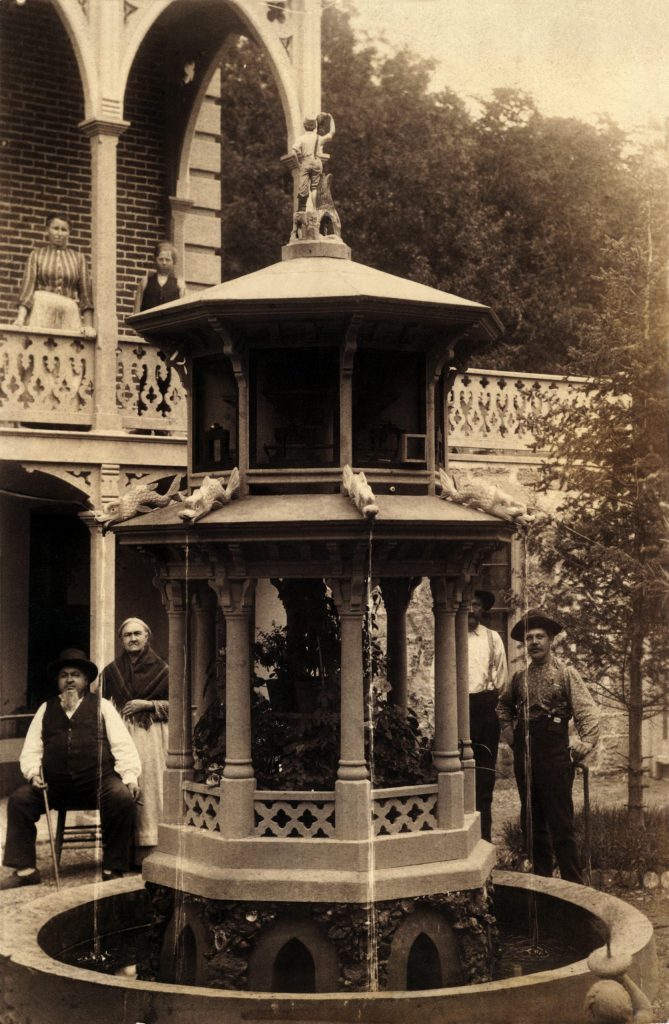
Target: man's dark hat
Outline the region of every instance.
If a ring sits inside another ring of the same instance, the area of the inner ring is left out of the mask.
[[[540,628],[545,630],[551,638],[562,632],[564,628],[562,624],[547,615],[540,609],[533,608],[528,610],[521,620],[516,623],[511,631],[511,637],[515,640],[520,641],[524,640],[526,630],[534,628]]]
[[[483,611],[486,612],[490,610],[495,604],[495,597],[494,593],[484,590],[478,589],[474,591],[474,596],[480,600]]]
[[[81,649],[69,648],[61,651],[58,659],[49,665],[48,670],[50,675],[57,675],[61,669],[66,666],[75,666],[81,669],[88,677],[89,684],[98,676],[98,669],[96,665],[88,659],[86,655]]]

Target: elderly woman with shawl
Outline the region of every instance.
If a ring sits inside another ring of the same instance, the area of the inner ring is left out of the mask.
[[[163,796],[163,773],[167,748],[168,690],[169,671],[167,663],[154,652],[150,645],[151,631],[147,624],[138,618],[128,618],[120,625],[119,634],[123,647],[121,655],[104,669],[101,678],[103,696],[110,700],[120,713],[139,752],[142,767],[141,778],[142,804],[138,806],[135,833],[135,862],[138,866],[158,841],[158,824],[161,816]]]

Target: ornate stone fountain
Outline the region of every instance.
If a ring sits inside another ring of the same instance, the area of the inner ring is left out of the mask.
[[[499,876],[495,909],[490,882],[496,851],[480,838],[468,717],[467,624],[470,589],[485,553],[509,542],[527,512],[499,492],[459,495],[447,473],[446,399],[454,376],[502,327],[488,307],[354,263],[338,232],[338,217],[309,217],[306,210],[278,264],[131,318],[134,327],[166,352],[186,383],[190,405],[188,495],[175,494],[141,515],[131,499],[113,514],[121,544],[140,547],[153,565],[169,617],[170,714],[164,814],[157,850],[143,864],[144,887],[131,879],[40,900],[22,919],[20,947],[3,967],[14,1007],[38,1024],[66,1004],[72,1024],[91,1019],[91,1009],[104,1000],[106,1019],[203,1024],[212,1020],[539,1022],[558,1001],[564,1022],[578,1021],[585,994],[594,979],[584,959],[597,944],[597,921],[614,916],[614,940],[637,982],[651,992],[656,978],[651,926],[634,910],[590,890],[552,879]],[[339,764],[331,790],[258,789],[253,764],[250,638],[256,590],[271,580],[327,580],[340,619]],[[366,706],[363,625],[369,586],[379,582],[388,611],[389,701],[407,708],[406,611],[413,584],[428,577],[434,606],[435,688],[434,777],[423,785],[377,786],[365,754]],[[524,916],[531,900],[583,939],[582,959],[566,968],[504,981],[490,980],[496,909]],[[226,622],[226,756],[220,784],[195,781],[191,714],[193,685],[214,656],[216,602]],[[78,941],[152,922],[150,950],[140,965],[140,978],[103,977],[50,959]],[[30,990],[36,971],[46,996],[36,1007]]]

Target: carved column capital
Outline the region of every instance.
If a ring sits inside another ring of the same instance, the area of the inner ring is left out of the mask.
[[[407,609],[416,588],[421,581],[421,577],[391,577],[379,579],[384,604],[387,610],[396,609],[399,611]]]
[[[219,574],[207,582],[214,592],[226,618],[234,616],[248,616],[253,608],[253,603],[257,581],[251,578],[241,579],[231,579],[223,574]]]
[[[367,592],[366,579],[360,575],[343,579],[331,579],[326,581],[333,594],[333,598],[340,616],[361,616],[364,611]]]
[[[445,577],[434,577],[430,578],[430,584],[433,600],[433,608],[443,610],[455,613],[461,601],[461,581],[456,577]]]
[[[162,602],[168,614],[182,614],[187,610],[188,600],[186,581],[181,579],[171,579],[162,577],[158,577],[154,582],[161,595]]]

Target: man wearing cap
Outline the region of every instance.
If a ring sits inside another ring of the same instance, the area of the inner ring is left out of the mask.
[[[36,822],[45,810],[43,790],[48,790],[51,807],[100,808],[103,850],[103,880],[119,876],[129,869],[136,802],[140,795],[138,780],[141,768],[136,748],[121,718],[110,702],[90,692],[90,685],[98,673],[97,668],[81,650],[71,648],[63,651],[49,670],[57,680],[58,694],[39,707],[29,727],[20,758],[20,768],[27,782],[9,798],[7,837],[2,864],[15,868],[14,873],[0,882],[0,890],[38,884],[42,880],[36,866]]]
[[[476,765],[476,807],[481,816],[481,838],[491,841],[491,813],[500,730],[496,709],[500,691],[507,681],[506,656],[502,640],[498,633],[481,624],[482,615],[490,610],[495,602],[495,594],[484,590],[475,590],[470,604],[468,642],[470,732]]]
[[[599,733],[599,714],[596,704],[579,674],[552,653],[552,640],[564,627],[540,609],[531,609],[513,628],[510,637],[525,644],[529,659],[527,667],[515,673],[502,693],[497,707],[502,740],[513,747],[515,774],[521,801],[521,826],[529,846],[528,828],[531,824],[533,869],[536,874],[547,876],[552,874],[554,853],[563,879],[578,882],[582,881],[580,860],[574,836],[572,789],[575,766],[584,762],[597,744]],[[572,717],[580,739],[569,743],[568,724]],[[531,813],[528,820],[527,807],[528,797]]]
[[[298,211],[305,210],[310,192],[316,192],[320,183],[323,169],[323,145],[335,135],[335,125],[333,116],[322,112],[315,117],[311,116],[305,118],[303,124],[305,131],[293,142],[292,149],[297,159],[299,168],[298,195]]]

